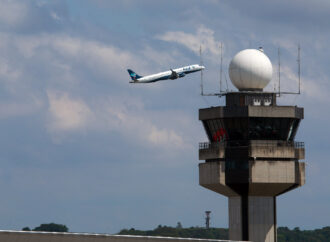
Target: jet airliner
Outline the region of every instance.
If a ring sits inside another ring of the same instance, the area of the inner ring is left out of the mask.
[[[192,72],[202,71],[206,67],[196,64],[192,65],[191,65],[175,69],[171,69],[168,71],[162,72],[155,74],[144,76],[140,76],[130,69],[127,70],[132,80],[131,79],[130,83],[148,83],[171,79],[172,80],[183,77],[187,74],[194,73]]]

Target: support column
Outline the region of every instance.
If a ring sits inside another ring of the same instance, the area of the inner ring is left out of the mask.
[[[242,229],[242,214],[241,197],[237,196],[233,197],[228,197],[229,223],[229,239],[232,240],[236,240],[240,241],[243,240]]]
[[[256,196],[249,196],[245,197],[229,197],[229,240],[247,240],[255,242],[276,242],[276,197]]]
[[[275,232],[276,230],[276,217],[275,210],[276,208],[275,197],[253,196],[249,196],[249,240],[256,242],[276,242]]]

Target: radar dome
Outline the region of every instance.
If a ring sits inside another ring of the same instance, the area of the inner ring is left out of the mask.
[[[245,49],[236,54],[230,63],[229,68],[229,75],[232,82],[240,91],[262,91],[265,86],[271,81],[272,75],[272,65],[268,57],[264,54],[262,49],[257,50],[255,49]]]

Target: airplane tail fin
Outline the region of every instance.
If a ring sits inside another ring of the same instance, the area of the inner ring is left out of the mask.
[[[135,81],[140,78],[143,77],[137,74],[132,70],[131,69],[127,69],[128,72],[132,80]]]

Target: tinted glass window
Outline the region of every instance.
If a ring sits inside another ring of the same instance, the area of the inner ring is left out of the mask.
[[[286,118],[226,118],[222,119],[207,120],[203,122],[209,139],[212,142],[217,142],[225,140],[293,140],[300,122],[300,119]]]
[[[293,140],[296,130],[298,126],[299,120],[290,118],[249,118],[249,139],[260,140]]]
[[[247,139],[248,131],[248,125],[247,118],[226,118],[225,120],[224,118],[226,133],[227,131],[228,137],[226,137],[230,140],[242,140]]]
[[[222,119],[216,119],[212,120],[208,120],[206,121],[206,125],[208,129],[209,132],[208,133],[210,141],[214,142],[221,141],[226,139],[227,134],[224,123]]]
[[[248,129],[247,119],[237,118],[226,118],[222,119],[207,120],[204,122],[209,138],[209,140],[213,142],[217,142],[230,139],[233,140],[238,140],[247,139]]]

